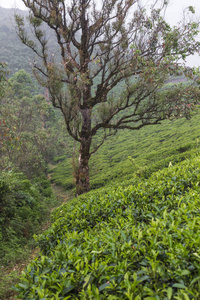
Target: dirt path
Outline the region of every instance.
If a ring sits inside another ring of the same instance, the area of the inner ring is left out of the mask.
[[[65,203],[71,199],[72,199],[72,195],[68,192],[62,188],[62,187],[55,184],[52,184],[52,187],[54,194],[57,198],[59,201],[59,197],[61,201],[63,203]]]
[[[52,186],[53,192],[56,197],[57,197],[58,205],[52,208],[50,212],[50,213],[57,208],[68,201],[69,201],[74,198],[74,195],[72,193],[68,192],[62,187],[55,184],[50,185]],[[49,219],[47,223],[45,223],[42,229],[42,232],[48,229],[48,228],[51,224]]]

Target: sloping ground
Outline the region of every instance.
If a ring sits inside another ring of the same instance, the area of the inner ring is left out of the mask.
[[[163,162],[161,166],[168,166],[171,160],[173,164],[179,160],[181,156],[187,156],[191,148],[195,149],[199,146],[200,134],[200,114],[195,114],[191,120],[182,119],[171,121],[167,120],[161,124],[153,126],[148,126],[136,131],[127,130],[119,131],[116,136],[113,137],[106,141],[102,147],[91,157],[90,164],[90,170],[91,188],[94,189],[107,185],[107,183],[118,179],[121,181],[128,177],[131,178],[134,171],[139,167],[144,168]],[[55,167],[52,171],[52,180],[57,184],[62,186],[66,189],[71,189],[74,187],[71,164],[71,158],[73,143],[69,138],[68,143],[71,147],[66,155],[57,158],[57,163]],[[130,157],[134,160],[132,164],[130,160]]]
[[[135,177],[123,186],[91,192],[60,207],[53,212],[53,224],[44,234],[40,235],[37,239],[42,252],[28,267],[26,272],[17,288],[21,295],[21,299],[96,299],[150,299],[159,299],[163,300],[176,299],[200,299],[200,185],[200,158],[196,157],[153,174],[149,179],[145,180]]]

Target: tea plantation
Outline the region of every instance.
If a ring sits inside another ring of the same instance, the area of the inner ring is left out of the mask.
[[[200,299],[200,168],[200,158],[198,154],[191,158],[152,174],[147,179],[135,175],[129,180],[119,185],[93,191],[69,202],[54,210],[52,217],[52,225],[45,233],[35,237],[42,253],[28,266],[16,288],[20,295],[18,298],[26,300],[31,299],[55,300],[60,299],[107,299],[160,300],[181,299]]]
[[[152,168],[157,170],[168,166],[170,161],[174,163],[182,160],[191,155],[191,148],[196,150],[199,146],[200,134],[200,113],[194,115],[191,119],[187,120],[183,118],[171,121],[167,120],[161,124],[154,126],[147,126],[137,131],[126,130],[120,131],[113,137],[109,138],[97,152],[91,156],[90,165],[90,181],[92,189],[99,188],[106,185],[112,181],[124,180],[131,177],[134,172],[142,169],[147,171]],[[67,139],[68,148],[65,155],[54,157],[55,163],[52,170],[52,180],[57,184],[68,190],[75,188],[75,181],[73,181],[72,161],[71,156],[73,152],[73,140]]]

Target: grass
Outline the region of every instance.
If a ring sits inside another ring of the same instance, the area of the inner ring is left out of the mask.
[[[33,260],[38,252],[38,249],[35,248],[35,242],[32,240],[27,244],[18,256],[18,259],[13,260],[10,264],[6,266],[2,265],[0,267],[0,299],[4,300],[7,299],[12,300],[10,299],[15,299],[16,294],[13,290],[13,286],[19,282],[19,277],[22,272],[31,260]]]

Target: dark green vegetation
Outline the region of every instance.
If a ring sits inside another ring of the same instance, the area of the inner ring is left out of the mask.
[[[5,77],[6,70],[2,64],[0,81],[1,93],[0,103],[1,107],[0,116],[0,283],[0,298],[5,299],[10,293],[10,287],[16,279],[16,273],[10,274],[9,270],[13,268],[26,260],[35,246],[32,240],[33,234],[39,232],[43,227],[45,222],[48,222],[51,209],[61,203],[53,194],[50,182],[46,177],[47,173],[48,164],[57,153],[62,153],[63,146],[61,125],[58,117],[52,108],[48,104],[43,95],[40,94],[29,74],[22,70],[16,73],[7,81]]]
[[[52,226],[43,234],[36,238],[41,250],[39,257],[29,265],[17,289],[21,294],[21,299],[138,299],[166,299],[200,299],[200,253],[199,249],[200,237],[199,197],[200,189],[199,185],[200,177],[200,160],[198,155],[192,159],[188,160],[154,173],[147,179],[134,176],[120,187],[112,187],[91,192],[62,206],[53,212],[52,219]]]
[[[19,255],[22,250],[22,246],[26,245],[28,239],[32,237],[33,233],[38,230],[38,229],[45,218],[45,214],[47,214],[47,207],[55,204],[55,200],[53,197],[51,186],[46,177],[41,175],[37,180],[31,181],[22,173],[7,172],[3,171],[0,177],[0,199],[1,197],[0,206],[1,215],[0,222],[0,263],[7,264],[11,261],[19,260]]]
[[[51,186],[45,175],[40,174],[37,179],[28,180],[24,173],[14,173],[14,171],[2,171],[0,177],[0,299],[4,299],[11,294],[10,287],[17,281],[18,268],[22,269],[22,267],[30,257],[31,253],[35,247],[35,244],[32,239],[33,234],[40,232],[44,225],[44,223],[48,221],[51,208],[58,204],[58,200],[54,197]],[[11,274],[7,271],[13,269],[16,271]]]

